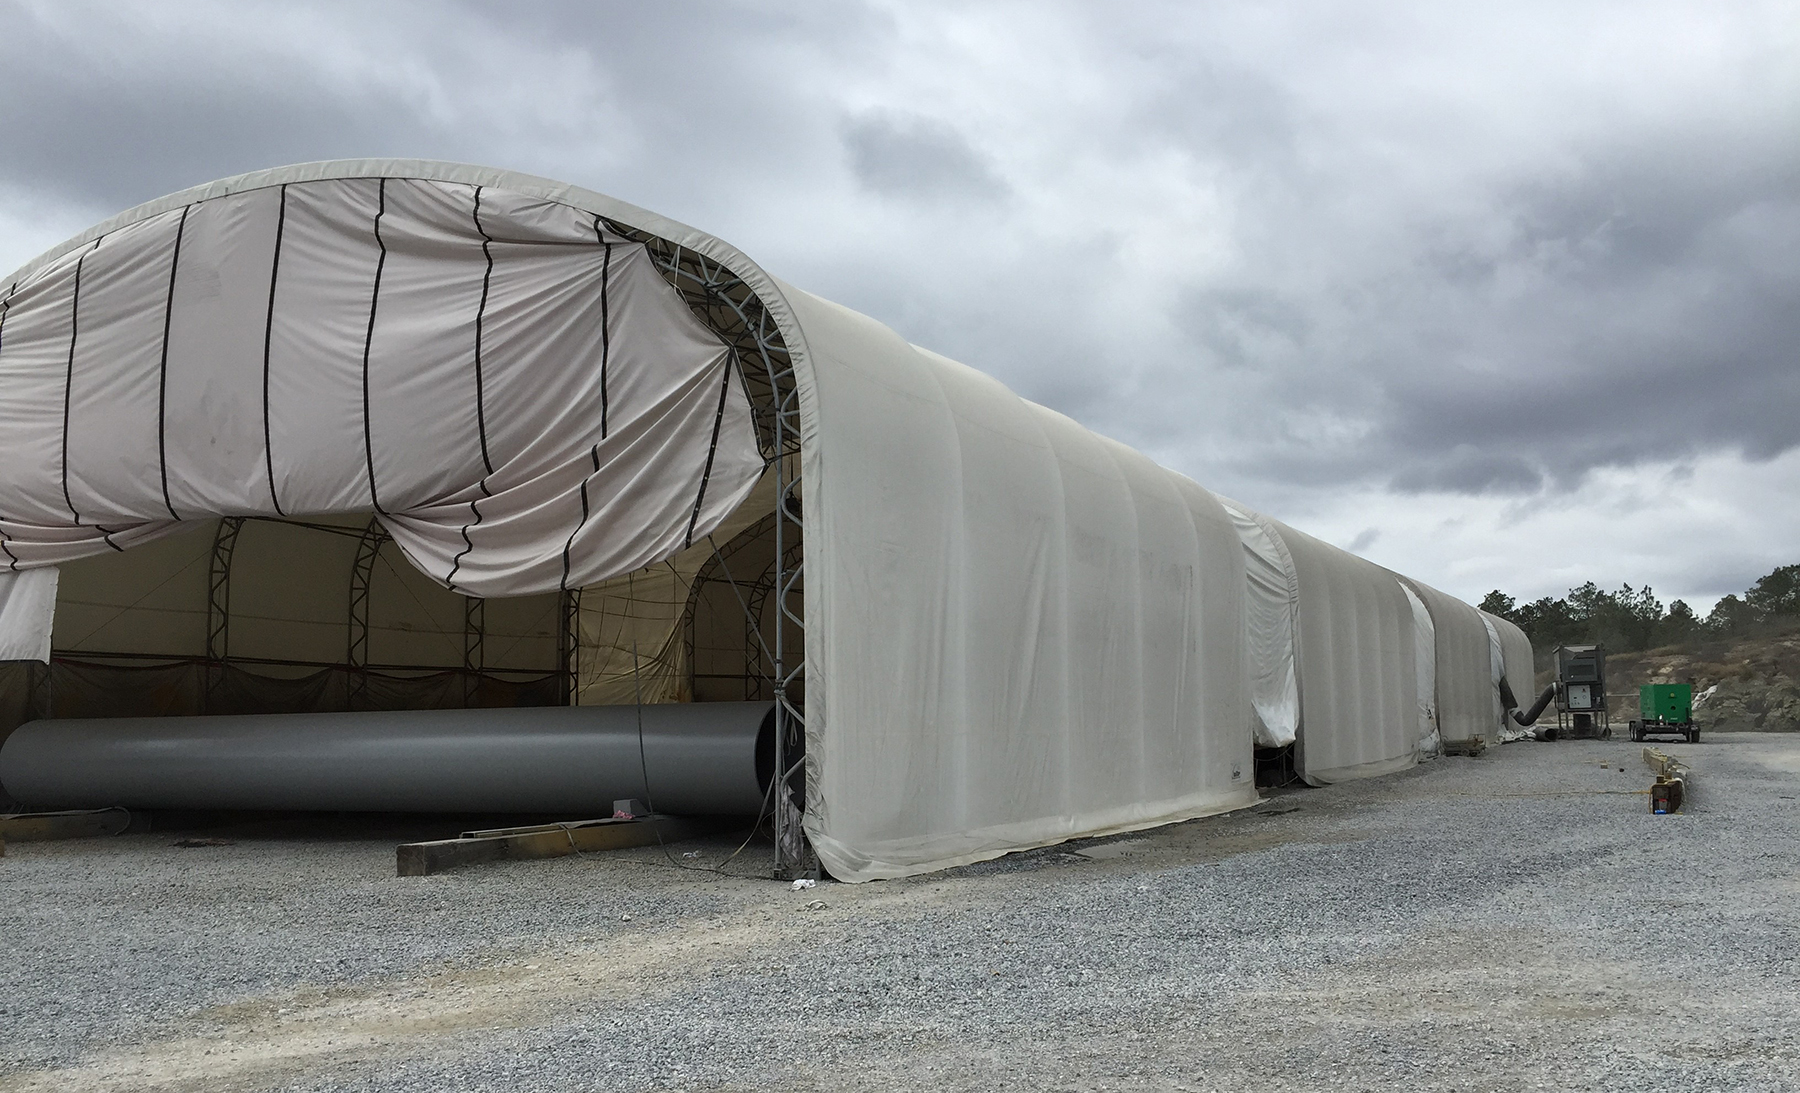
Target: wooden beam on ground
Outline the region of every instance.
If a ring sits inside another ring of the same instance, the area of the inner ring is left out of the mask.
[[[131,814],[123,808],[0,815],[0,841],[27,842],[118,835],[125,831],[131,821]]]
[[[605,819],[466,832],[458,838],[400,845],[396,850],[397,876],[427,876],[458,867],[496,861],[550,858],[585,852],[641,847],[673,842],[735,826],[730,819],[653,816],[629,819]]]
[[[1653,813],[1664,814],[1678,812],[1684,802],[1690,775],[1684,764],[1677,759],[1653,747],[1643,748],[1643,760],[1655,771],[1656,778],[1650,790],[1650,808]]]

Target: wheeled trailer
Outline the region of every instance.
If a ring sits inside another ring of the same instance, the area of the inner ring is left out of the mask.
[[[1630,737],[1631,741],[1643,741],[1651,736],[1676,735],[1691,743],[1700,740],[1700,731],[1692,717],[1692,688],[1690,684],[1645,684],[1640,687],[1640,718],[1629,721]]]

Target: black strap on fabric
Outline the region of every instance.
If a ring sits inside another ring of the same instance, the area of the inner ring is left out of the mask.
[[[159,367],[158,408],[158,442],[161,488],[166,507],[172,519],[181,520],[173,505],[169,488],[166,449],[166,393],[170,334],[172,326],[173,301],[185,228],[185,223],[192,206],[183,206],[173,247],[166,299]]]
[[[476,230],[481,237],[485,268],[474,328],[474,373],[476,392],[476,409],[479,443],[484,472],[477,484],[483,497],[470,501],[472,519],[461,527],[461,534],[465,547],[454,557],[452,568],[445,580],[446,585],[452,589],[462,561],[473,549],[470,531],[482,522],[479,500],[493,496],[486,485],[487,477],[494,473],[485,426],[485,397],[483,363],[485,313],[489,302],[494,261],[491,247],[493,240],[481,222],[481,198],[483,187],[477,186],[474,190],[472,218]]]
[[[608,388],[610,336],[609,292],[610,282],[610,261],[613,245],[605,239],[600,217],[596,214],[594,218],[594,228],[597,240],[603,248],[603,258],[601,296],[601,327],[602,349],[600,369],[601,438],[606,439],[609,429],[609,393]]]
[[[18,288],[18,283],[14,282],[8,289],[5,299],[0,300],[0,349],[4,344],[4,332],[7,315],[9,314],[13,298]]]
[[[67,362],[60,452],[62,493],[74,523],[79,527],[82,523],[79,513],[73,504],[68,481],[68,459],[73,370],[79,331],[79,304],[82,273],[86,258],[97,250],[104,236],[78,258],[75,270],[71,306],[71,334]]]
[[[592,469],[589,475],[584,475],[580,486],[581,518],[568,537],[562,554],[563,568],[559,589],[567,592],[571,569],[572,545],[574,539],[587,521],[590,509],[588,491],[588,481],[600,468],[597,442],[590,450]]]
[[[609,428],[609,413],[608,376],[610,349],[610,261],[613,245],[605,239],[600,217],[596,214],[593,222],[597,241],[602,248],[601,321],[601,338],[600,387],[601,409],[600,434],[602,440],[607,439]],[[563,569],[560,588],[566,592],[571,573],[573,540],[588,520],[590,509],[588,486],[589,478],[600,470],[597,442],[590,449],[592,472],[582,478],[580,488],[581,514],[580,520],[570,534],[563,550]]]
[[[487,488],[485,477],[477,483],[483,497],[470,503],[473,519],[461,527],[461,534],[465,547],[454,557],[452,568],[445,580],[445,584],[450,590],[455,591],[455,579],[460,569],[461,561],[472,551],[473,547],[470,531],[481,523],[482,515],[478,506],[479,500],[491,497],[493,493]]]
[[[696,498],[687,529],[684,547],[692,545],[694,533],[702,506],[713,466],[722,426],[722,420],[733,370],[729,355],[723,370],[723,379],[709,446]]]
[[[273,466],[270,400],[270,383],[273,323],[276,307],[276,292],[285,226],[287,183],[280,186],[277,228],[273,250],[263,352],[263,421],[265,437],[265,464],[273,506],[279,515],[287,515],[279,500]]]
[[[370,359],[381,283],[387,252],[381,233],[381,221],[385,213],[385,187],[387,178],[378,179],[378,209],[374,222],[374,237],[379,249],[379,255],[373,283],[362,365],[363,420],[366,458],[372,509],[379,515],[388,515],[379,502],[372,449],[372,431],[370,417]]]
[[[5,325],[18,284],[14,282],[9,286],[5,299],[0,301],[0,350],[3,350]],[[0,550],[4,551],[8,559],[8,568],[13,571],[18,570],[18,560],[11,550],[3,527],[0,527]]]
[[[491,475],[494,469],[490,454],[485,424],[485,398],[483,364],[485,313],[489,302],[494,263],[491,246],[493,241],[482,224],[480,207],[483,188],[478,186],[474,190],[473,219],[475,228],[481,236],[485,267],[480,298],[475,319],[474,366],[476,391],[476,407],[479,442],[485,474]]]

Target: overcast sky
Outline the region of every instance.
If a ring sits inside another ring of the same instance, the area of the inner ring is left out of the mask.
[[[211,178],[292,162],[355,156],[422,156],[518,169],[594,188],[718,234],[784,279],[869,314],[1219,491],[1460,596],[1559,594],[1582,580],[1644,584],[1702,608],[1800,553],[1800,3],[1144,3],[496,4],[0,3],[0,270],[126,207]]]

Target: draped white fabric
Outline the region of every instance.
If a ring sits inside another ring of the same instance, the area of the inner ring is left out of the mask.
[[[725,345],[690,313],[641,246],[605,230],[595,213],[502,188],[398,176],[292,181],[221,193],[130,220],[31,268],[0,296],[0,445],[11,465],[0,483],[0,531],[9,568],[39,567],[143,541],[187,521],[221,515],[289,515],[376,511],[411,562],[440,582],[474,596],[521,595],[586,584],[663,559],[714,527],[746,496],[762,469],[743,382]]]
[[[1236,502],[1220,498],[1243,545],[1248,580],[1245,617],[1254,717],[1253,729],[1258,747],[1283,747],[1296,741],[1300,717],[1299,693],[1295,672],[1295,620],[1300,592],[1293,562],[1281,540],[1262,517]]]
[[[1440,751],[1441,737],[1438,725],[1437,696],[1437,665],[1435,629],[1432,617],[1423,601],[1410,585],[1402,580],[1401,587],[1406,595],[1413,615],[1414,633],[1413,645],[1419,729],[1418,734],[1417,755],[1422,759],[1434,756]]]
[[[1299,584],[1299,619],[1296,645],[1301,717],[1295,766],[1303,779],[1315,785],[1387,774],[1416,762],[1419,718],[1414,614],[1405,592],[1391,573],[1372,563],[1267,517],[1295,563]]]
[[[1507,620],[1481,612],[1492,633],[1497,654],[1497,666],[1507,682],[1519,707],[1529,707],[1536,697],[1534,654],[1529,639],[1517,625]],[[1504,735],[1515,736],[1529,735],[1529,729],[1522,729],[1504,714],[1501,720]]]

